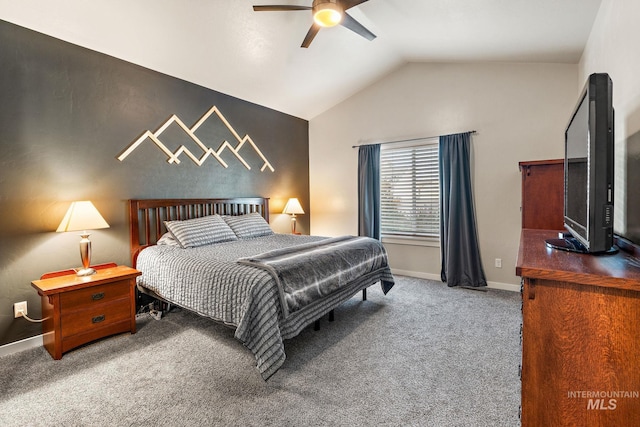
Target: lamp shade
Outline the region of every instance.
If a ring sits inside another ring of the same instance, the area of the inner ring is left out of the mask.
[[[300,203],[297,198],[290,198],[284,208],[283,213],[286,214],[292,214],[294,215],[299,214],[303,214],[305,213]]]
[[[58,232],[77,231],[91,230],[96,229],[109,228],[109,224],[104,219],[95,207],[90,201],[77,201],[72,202],[63,219],[56,231]]]

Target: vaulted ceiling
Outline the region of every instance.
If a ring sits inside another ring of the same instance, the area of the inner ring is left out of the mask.
[[[356,93],[407,62],[446,62],[501,61],[578,63],[601,2],[595,0],[370,0],[349,10],[349,14],[378,36],[371,42],[340,26],[321,30],[308,49],[299,48],[312,22],[310,11],[254,12],[252,5],[282,4],[311,6],[312,0],[40,0],[0,0],[0,18],[13,23],[265,106],[302,118],[310,119]]]

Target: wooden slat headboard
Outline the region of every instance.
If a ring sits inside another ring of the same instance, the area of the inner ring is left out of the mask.
[[[269,222],[269,198],[253,197],[251,198],[198,199],[147,199],[129,200],[130,246],[132,266],[135,267],[138,254],[144,248],[155,244],[166,231],[164,221],[190,219],[214,214],[227,215],[239,215],[258,212]]]

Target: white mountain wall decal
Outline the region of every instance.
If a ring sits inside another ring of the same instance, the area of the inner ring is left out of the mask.
[[[147,130],[135,141],[126,148],[117,158],[121,162],[138,147],[145,140],[149,139],[161,150],[168,156],[167,162],[171,164],[180,164],[180,156],[184,154],[200,167],[211,156],[215,158],[223,167],[227,168],[228,164],[221,158],[221,153],[225,150],[231,151],[235,156],[247,169],[251,169],[250,165],[244,160],[240,154],[241,148],[247,143],[253,148],[258,155],[264,162],[261,168],[261,172],[267,169],[274,173],[274,168],[266,158],[248,134],[241,138],[235,130],[229,123],[216,106],[212,106],[191,128],[187,127],[181,119],[174,114],[154,132]],[[227,128],[235,138],[237,142],[235,147],[226,140],[221,143],[217,150],[207,146],[201,141],[195,133],[198,128],[214,113]],[[198,157],[182,144],[174,153],[159,139],[160,135],[170,126],[175,123],[201,148],[203,153]]]

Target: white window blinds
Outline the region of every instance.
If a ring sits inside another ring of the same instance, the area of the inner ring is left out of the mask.
[[[410,236],[438,238],[440,229],[438,143],[438,139],[428,139],[417,143],[413,142],[411,146],[398,146],[390,145],[382,147],[380,160],[381,188],[381,231],[384,236]]]

